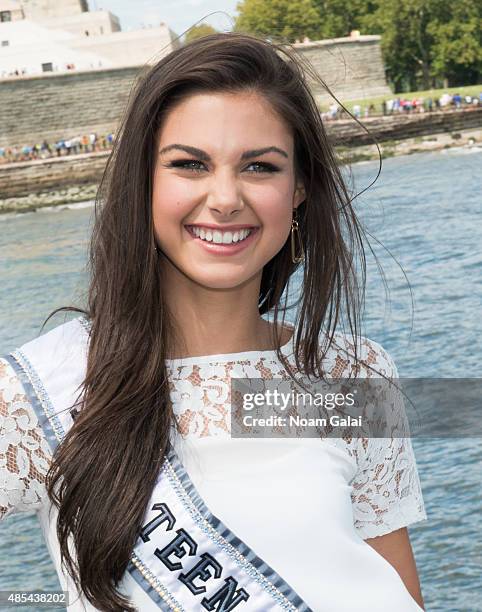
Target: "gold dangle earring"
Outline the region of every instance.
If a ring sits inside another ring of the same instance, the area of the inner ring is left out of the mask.
[[[297,263],[304,262],[305,256],[298,223],[298,213],[297,208],[293,208],[293,215],[291,231],[291,248],[292,262]],[[296,245],[295,247],[296,238],[299,244],[299,256],[296,255]]]

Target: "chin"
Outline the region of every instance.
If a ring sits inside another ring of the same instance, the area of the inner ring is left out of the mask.
[[[213,275],[199,274],[187,274],[188,277],[197,284],[208,289],[228,290],[237,288],[253,280],[253,278],[261,274],[262,270],[252,273],[248,272],[240,273],[240,270],[234,271],[230,275],[228,271],[219,270],[215,272],[213,269]]]

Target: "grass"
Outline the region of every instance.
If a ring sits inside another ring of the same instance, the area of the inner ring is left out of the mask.
[[[415,98],[427,98],[432,97],[432,99],[439,97],[444,93],[448,93],[452,94],[458,93],[462,96],[469,95],[477,97],[482,90],[482,84],[478,85],[469,85],[469,86],[435,89],[420,91],[390,94],[384,96],[372,97],[361,99],[341,99],[341,101],[348,110],[353,111],[353,106],[358,104],[362,109],[373,104],[377,111],[381,110],[381,105],[384,100],[394,99],[398,98],[411,100]],[[323,102],[320,106],[322,111],[327,111],[331,103]]]

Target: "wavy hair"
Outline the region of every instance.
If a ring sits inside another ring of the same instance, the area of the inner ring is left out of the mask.
[[[169,392],[166,361],[177,337],[175,323],[167,308],[155,244],[152,209],[152,195],[156,137],[166,115],[180,101],[197,92],[256,92],[265,97],[293,132],[295,177],[303,181],[307,198],[298,206],[298,220],[305,253],[300,294],[294,305],[288,305],[289,282],[301,264],[292,262],[289,238],[281,250],[264,266],[259,293],[259,313],[273,315],[277,353],[288,372],[292,372],[280,347],[277,318],[295,305],[298,309],[294,346],[297,368],[309,375],[324,376],[322,365],[344,308],[353,338],[357,338],[365,284],[365,260],[362,228],[357,218],[333,148],[330,143],[306,78],[308,74],[326,87],[319,76],[291,47],[235,31],[204,36],[171,52],[141,74],[133,88],[97,194],[88,265],[90,281],[86,308],[66,307],[53,311],[70,310],[84,313],[90,323],[86,372],[78,416],[54,454],[47,478],[48,495],[58,509],[57,531],[63,559],[80,592],[99,610],[135,610],[117,588],[127,568],[164,455],[169,448],[171,427],[175,424]],[[73,538],[77,561],[73,559],[67,542]],[[361,280],[355,271],[355,260],[361,259]]]

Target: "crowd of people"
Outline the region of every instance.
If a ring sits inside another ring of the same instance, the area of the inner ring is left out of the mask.
[[[381,103],[377,105],[372,103],[364,107],[359,104],[354,104],[351,110],[354,116],[358,118],[374,116],[389,115],[393,115],[399,113],[407,114],[439,111],[456,110],[464,110],[477,107],[482,104],[482,90],[478,96],[467,95],[463,96],[458,93],[453,94],[445,93],[438,97],[417,98],[409,99],[399,97],[385,100]],[[349,118],[348,114],[337,103],[333,103],[327,112],[322,113],[322,118],[327,120],[344,119]]]
[[[0,147],[0,163],[26,161],[81,154],[111,149],[114,135],[113,132],[100,136],[96,133],[86,134],[67,139],[61,139],[51,144],[45,140],[41,143],[26,145],[19,147]]]

